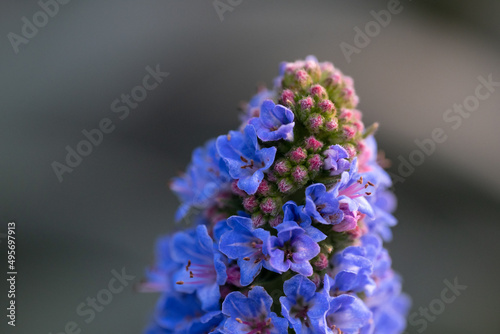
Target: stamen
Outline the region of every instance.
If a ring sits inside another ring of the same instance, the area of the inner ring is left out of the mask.
[[[184,283],[183,281],[177,281],[176,284],[181,285],[185,284]]]
[[[248,261],[251,259],[248,257],[244,257],[243,259],[244,261]]]
[[[191,260],[188,260],[188,264],[186,266],[186,271],[189,271],[189,267],[191,266]]]

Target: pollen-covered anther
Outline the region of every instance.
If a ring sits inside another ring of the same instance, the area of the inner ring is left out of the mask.
[[[323,161],[320,156],[319,154],[313,154],[308,160],[309,170],[312,171],[319,171],[323,166]]]
[[[295,182],[299,183],[303,183],[307,178],[308,174],[308,172],[306,168],[302,166],[297,166],[293,169],[291,174]]]
[[[323,143],[318,140],[313,136],[312,136],[305,139],[306,148],[309,149],[313,150],[311,151],[316,151],[322,147],[323,145]]]
[[[276,211],[277,207],[275,202],[272,198],[268,197],[269,198],[266,198],[261,202],[260,207],[263,213],[270,214]]]
[[[321,100],[329,98],[328,97],[328,95],[324,87],[318,84],[314,85],[313,85],[310,90],[310,93],[312,96]]]
[[[281,102],[286,106],[292,106],[295,104],[294,97],[295,97],[294,93],[290,90],[287,89],[283,91],[281,95]]]
[[[307,152],[301,147],[297,147],[296,149],[292,150],[289,154],[289,156],[290,160],[296,163],[299,163],[305,160],[307,156]]]

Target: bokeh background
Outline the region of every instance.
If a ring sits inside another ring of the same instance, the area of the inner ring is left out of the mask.
[[[400,12],[348,61],[340,47],[342,42],[354,45],[355,27],[362,29],[374,19],[370,11],[387,10],[388,1],[243,1],[219,17],[211,1],[73,1],[59,7],[59,12],[15,53],[7,35],[12,32],[20,35],[24,16],[30,20],[40,8],[36,1],[7,1],[0,4],[0,152],[1,156],[0,231],[5,233],[9,219],[17,221],[17,327],[6,326],[6,286],[1,285],[1,333],[62,333],[67,323],[74,320],[83,333],[139,333],[145,327],[158,295],[136,293],[131,284],[88,323],[76,313],[76,307],[107,287],[113,269],[135,276],[134,283],[139,282],[152,257],[156,237],[186,226],[174,226],[173,215],[179,202],[168,189],[167,182],[187,165],[192,150],[207,140],[238,126],[239,102],[250,99],[260,82],[270,85],[282,60],[293,61],[314,53],[320,61],[329,60],[354,79],[366,125],[379,120],[378,144],[393,162],[392,172],[397,176],[400,155],[406,159],[418,148],[414,141],[430,138],[434,128],[442,128],[447,136],[414,172],[396,185],[399,224],[394,230],[394,240],[388,245],[395,267],[405,278],[404,290],[413,297],[413,313],[439,297],[446,279],[468,286],[466,290],[425,328],[425,333],[499,333],[500,192],[499,163],[500,86],[454,129],[443,118],[446,110],[474,95],[479,75],[500,82],[500,2],[493,0],[459,1],[401,0]],[[95,129],[103,118],[110,118],[116,128],[60,183],[50,165],[55,161],[64,162],[67,144],[73,148],[84,138],[81,131]],[[122,121],[110,110],[110,103],[143,82],[147,66],[157,66],[170,75]],[[1,278],[4,285],[6,268],[6,241],[1,239]],[[422,326],[409,326],[408,333],[418,333]]]

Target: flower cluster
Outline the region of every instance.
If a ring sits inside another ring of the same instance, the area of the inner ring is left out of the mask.
[[[382,243],[393,238],[390,229],[397,221],[391,214],[395,208],[395,198],[390,191],[391,180],[379,163],[374,132],[378,126],[364,127],[360,112],[356,108],[358,101],[351,78],[344,75],[330,63],[321,63],[311,56],[302,61],[282,64],[279,75],[272,90],[263,89],[245,106],[240,129],[218,137],[195,150],[186,172],[172,181],[171,188],[179,197],[181,205],[176,215],[177,220],[189,218],[195,226],[158,241],[156,262],[147,272],[141,290],[162,292],[150,326],[145,333],[245,333],[250,334],[315,333],[339,334],[402,333],[406,325],[405,319],[410,303],[408,297],[401,292],[401,278],[391,269],[391,260]]]

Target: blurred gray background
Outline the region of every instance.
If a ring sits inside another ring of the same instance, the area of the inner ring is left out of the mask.
[[[145,327],[158,295],[136,293],[130,284],[88,322],[75,312],[78,305],[107,287],[113,271],[124,269],[138,283],[153,258],[154,241],[159,235],[176,230],[172,217],[179,202],[167,187],[168,180],[186,167],[193,149],[209,139],[238,126],[238,105],[252,96],[258,83],[271,83],[282,60],[293,61],[314,53],[321,61],[329,60],[354,79],[366,125],[379,120],[378,144],[393,162],[392,172],[397,176],[400,156],[406,159],[418,148],[414,141],[430,138],[434,128],[442,128],[448,138],[395,188],[399,201],[394,239],[389,245],[394,268],[405,277],[404,290],[413,297],[413,312],[439,298],[446,279],[468,286],[465,291],[428,325],[424,333],[500,333],[500,321],[498,317],[500,244],[499,203],[500,86],[454,129],[443,118],[446,110],[474,95],[479,76],[500,82],[500,1],[400,1],[401,12],[391,15],[391,21],[347,60],[340,47],[342,41],[354,46],[356,31],[375,19],[369,11],[388,10],[388,1],[243,1],[219,17],[211,1],[70,1],[15,52],[8,33],[22,34],[23,16],[33,23],[33,15],[42,9],[36,1],[8,1],[0,3],[0,149],[1,156],[0,231],[5,233],[9,219],[17,221],[17,327],[6,327],[6,286],[1,285],[1,333],[62,333],[69,322],[74,321],[84,333],[139,333]],[[67,144],[74,149],[84,137],[81,131],[97,128],[102,118],[110,118],[116,127],[80,164],[59,181],[50,165],[55,161],[64,163]],[[121,121],[109,105],[141,83],[148,66],[157,66],[170,75]],[[1,279],[5,283],[6,241],[1,239]],[[408,327],[408,333],[418,333],[422,325]]]

